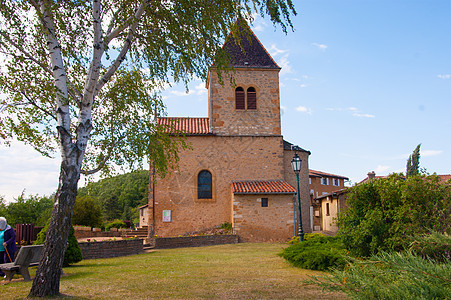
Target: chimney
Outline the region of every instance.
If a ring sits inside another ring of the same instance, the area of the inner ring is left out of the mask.
[[[370,180],[375,178],[376,175],[374,171],[372,171],[367,174],[368,175],[368,179],[370,179]]]

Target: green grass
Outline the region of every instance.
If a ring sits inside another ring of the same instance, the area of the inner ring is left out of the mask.
[[[76,299],[141,299],[160,298],[209,299],[213,298],[230,299],[341,299],[345,297],[342,293],[327,294],[318,287],[304,283],[311,275],[319,275],[324,273],[316,271],[305,270],[293,267],[278,255],[286,245],[263,243],[242,243],[244,244],[225,245],[205,247],[159,250],[150,253],[110,259],[85,260],[63,270],[65,274],[61,279],[60,292],[66,296]],[[31,287],[31,282],[17,281],[0,285],[0,294],[2,299],[20,299],[26,297]],[[35,273],[35,268],[31,268],[31,273]]]

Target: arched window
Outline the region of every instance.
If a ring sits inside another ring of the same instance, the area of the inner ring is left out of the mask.
[[[205,170],[204,170],[200,172],[199,171],[197,184],[198,186],[197,188],[198,192],[198,199],[212,199],[212,175],[209,171]]]
[[[235,107],[236,109],[240,109],[244,110],[245,108],[245,93],[243,88],[241,87],[237,87],[235,90]]]
[[[257,109],[257,102],[256,95],[256,91],[254,87],[249,87],[247,90],[247,109],[249,109],[253,110]]]

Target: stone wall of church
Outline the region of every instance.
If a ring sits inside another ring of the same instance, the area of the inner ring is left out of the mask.
[[[206,136],[191,136],[186,139],[192,146],[193,150],[184,150],[179,153],[180,157],[179,167],[165,178],[157,180],[155,191],[155,234],[165,237],[176,236],[186,233],[209,228],[227,222],[232,222],[232,205],[231,182],[243,180],[279,180],[284,178],[284,167],[283,144],[281,136],[263,137],[254,136],[244,137]],[[211,172],[213,179],[213,199],[197,199],[197,174],[203,170],[207,170]],[[169,220],[169,210],[170,212],[170,222],[163,222],[163,210]],[[152,201],[149,201],[149,210],[152,206]]]
[[[234,195],[233,203],[234,211],[233,217],[234,233],[240,237],[240,241],[245,242],[263,242],[286,241],[294,236],[293,200],[293,194],[281,195],[270,195],[252,195],[246,194],[244,195]],[[267,207],[262,207],[262,198],[267,198]]]
[[[209,84],[209,115],[213,132],[219,135],[281,135],[279,88],[279,69],[251,69],[253,68],[241,69],[236,68],[234,74],[235,86],[230,85],[226,74],[223,74],[224,84],[219,83],[217,73],[213,70],[210,71]],[[257,110],[239,110],[235,109],[235,88],[237,86],[241,86],[246,92],[249,87],[255,87],[257,96]]]
[[[308,152],[297,152],[302,161],[301,165],[300,180],[299,179],[300,184],[301,206],[303,229],[305,233],[312,232],[312,228],[310,208],[311,204],[309,192],[309,179],[308,174],[309,166],[308,162],[309,154]],[[284,150],[284,179],[291,185],[297,189],[297,183],[296,177],[292,169],[291,161],[294,156],[294,151]],[[297,204],[297,197],[296,202]]]

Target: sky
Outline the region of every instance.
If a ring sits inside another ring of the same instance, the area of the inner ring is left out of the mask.
[[[351,185],[363,180],[369,171],[375,171],[377,175],[387,175],[394,172],[405,172],[407,158],[421,142],[420,166],[430,173],[451,174],[451,0],[320,0],[298,1],[294,2],[298,15],[292,18],[294,29],[285,35],[279,27],[274,27],[268,18],[257,18],[251,27],[258,38],[280,67],[280,101],[282,109],[282,132],[284,139],[310,151],[309,168],[348,177]],[[24,191],[26,195],[48,195],[54,192],[58,186],[59,159],[43,158],[30,147],[15,142],[10,148],[0,143],[0,195],[10,202]],[[208,117],[207,91],[204,82],[196,80],[189,85],[190,89],[188,95],[182,85],[176,85],[162,93],[168,116]],[[81,186],[86,181],[82,177]]]

